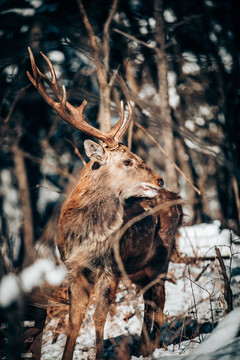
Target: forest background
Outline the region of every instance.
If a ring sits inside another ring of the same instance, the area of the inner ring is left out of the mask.
[[[189,225],[220,220],[222,228],[228,228],[240,235],[240,205],[239,190],[240,168],[240,81],[239,61],[240,39],[240,2],[236,0],[165,0],[106,0],[84,1],[72,0],[2,0],[0,6],[0,194],[1,232],[0,277],[11,271],[18,272],[32,261],[33,248],[38,241],[52,244],[60,205],[68,188],[76,179],[86,159],[82,148],[86,136],[72,129],[47,105],[29,82],[25,72],[31,70],[27,47],[31,47],[39,67],[44,74],[49,70],[40,52],[46,54],[54,65],[60,85],[66,85],[68,102],[74,105],[80,105],[84,99],[88,102],[85,112],[85,119],[92,125],[106,132],[120,117],[120,101],[130,101],[134,109],[134,124],[124,142],[163,177],[167,189],[178,191],[185,201],[185,223]]]
[[[92,33],[86,27],[80,1],[31,0],[11,1],[1,1],[0,18],[0,97],[1,124],[0,173],[1,184],[0,203],[1,214],[7,214],[2,219],[2,228],[11,243],[18,243],[18,249],[30,246],[44,233],[52,214],[56,212],[56,203],[69,181],[83,165],[76,149],[83,155],[83,143],[85,136],[67,126],[41,98],[27,78],[26,71],[31,71],[27,47],[30,46],[42,71],[46,72],[47,66],[39,51],[48,56],[56,69],[60,85],[66,85],[68,100],[75,105],[80,105],[85,98],[88,103],[85,114],[89,123],[106,131],[120,114],[120,100],[130,100],[134,106],[134,121],[146,129],[148,133],[136,126],[129,132],[128,145],[163,176],[167,189],[179,191],[186,202],[186,223],[192,224],[220,219],[223,227],[233,228],[236,233],[240,231],[239,181],[240,175],[240,118],[239,23],[240,5],[237,0],[159,1],[85,1],[84,6]],[[21,261],[18,250],[14,255],[14,261]],[[184,172],[184,177],[172,163],[173,162]]]

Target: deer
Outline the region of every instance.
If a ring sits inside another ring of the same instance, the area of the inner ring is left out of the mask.
[[[180,195],[164,189],[164,180],[139,157],[133,153],[120,141],[133,119],[132,105],[128,102],[129,114],[125,122],[123,101],[121,104],[121,113],[119,121],[108,133],[102,132],[88,123],[84,118],[83,112],[86,105],[85,99],[79,107],[72,106],[67,100],[65,87],[60,91],[53,65],[45,55],[41,53],[49,68],[51,75],[51,80],[41,72],[36,65],[33,53],[29,47],[32,75],[27,71],[27,76],[44,100],[59,114],[62,119],[76,129],[98,140],[101,144],[88,139],[84,143],[85,153],[90,160],[82,170],[78,180],[62,206],[57,228],[56,243],[62,259],[67,268],[69,288],[69,318],[66,333],[66,343],[62,359],[67,360],[72,359],[76,340],[92,294],[96,294],[97,301],[94,316],[94,320],[96,339],[95,358],[99,360],[104,359],[104,327],[109,309],[115,299],[118,285],[123,275],[115,255],[113,243],[114,236],[132,219],[142,214],[147,214],[138,221],[129,226],[119,240],[119,253],[121,262],[130,281],[141,289],[147,287],[143,295],[145,305],[142,331],[140,336],[139,353],[145,356],[152,353],[159,345],[165,298],[165,280],[170,259],[175,247],[175,240],[183,217]],[[49,86],[57,100],[54,100],[45,90],[44,82]],[[155,208],[156,212],[146,213]]]

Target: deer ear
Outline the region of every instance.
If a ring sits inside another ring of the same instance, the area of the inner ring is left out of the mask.
[[[103,147],[99,144],[90,140],[86,140],[84,143],[85,152],[88,157],[92,160],[94,160],[100,163],[101,164],[105,162],[105,151]]]

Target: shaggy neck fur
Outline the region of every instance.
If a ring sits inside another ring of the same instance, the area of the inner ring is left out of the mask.
[[[58,229],[59,237],[58,244],[60,248],[60,252],[64,254],[64,259],[66,260],[77,252],[85,252],[97,256],[106,251],[110,246],[108,240],[112,234],[120,228],[123,222],[123,215],[124,199],[121,199],[121,194],[117,194],[111,187],[111,180],[109,180],[109,175],[106,169],[99,169],[92,171],[93,162],[90,162],[83,170],[81,174],[80,181],[72,192],[70,196],[64,204],[61,212]],[[61,248],[63,244],[64,242],[64,249]],[[98,175],[101,170],[101,176]]]

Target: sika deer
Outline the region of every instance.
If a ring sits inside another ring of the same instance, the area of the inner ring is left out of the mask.
[[[127,129],[132,119],[132,110],[129,103],[129,116],[124,125],[124,110],[121,104],[121,119],[107,135],[91,126],[83,119],[83,111],[86,104],[85,100],[79,108],[75,108],[66,101],[66,93],[63,86],[63,95],[60,94],[55,73],[52,65],[48,59],[42,54],[49,66],[52,77],[52,81],[46,78],[36,66],[32,52],[29,50],[33,74],[33,78],[28,72],[28,77],[40,94],[58,113],[62,118],[76,128],[103,141],[105,147],[87,139],[84,144],[85,150],[90,162],[83,168],[78,182],[63,205],[58,224],[56,242],[62,258],[68,269],[69,277],[69,291],[70,299],[69,322],[63,359],[72,359],[75,343],[90,297],[93,291],[97,292],[97,302],[94,317],[96,336],[96,359],[103,359],[103,334],[106,318],[110,305],[114,300],[118,284],[122,274],[114,256],[113,245],[113,235],[130,219],[162,203],[163,207],[156,212],[135,223],[127,230],[120,240],[120,254],[125,270],[132,282],[143,288],[161,274],[166,275],[170,258],[174,245],[174,239],[182,219],[182,212],[181,205],[177,204],[176,200],[180,199],[178,195],[163,189],[163,179],[150,168],[137,156],[129,151],[127,147],[118,142]],[[144,294],[145,306],[144,324],[149,337],[153,324],[152,344],[149,349],[143,330],[140,339],[140,352],[146,355],[154,350],[159,344],[165,298],[164,281],[160,282],[155,281]],[[46,92],[42,84],[42,78],[49,85],[59,102],[54,101]]]

